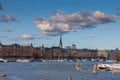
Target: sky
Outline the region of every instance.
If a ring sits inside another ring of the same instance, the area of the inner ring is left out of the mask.
[[[72,44],[76,44],[77,48],[82,49],[82,48],[97,49],[113,49],[120,48],[120,0],[69,0],[0,0],[0,42],[3,44],[12,44],[16,43],[22,45],[30,45],[31,43],[35,46],[41,46],[43,43],[45,47],[47,47],[58,46],[59,44],[60,35],[62,35],[62,38],[63,46],[71,46]]]

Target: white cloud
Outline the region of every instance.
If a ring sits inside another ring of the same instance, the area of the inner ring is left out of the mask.
[[[23,40],[31,40],[35,39],[48,38],[45,36],[39,35],[35,34],[37,35],[24,34],[19,37],[14,37],[8,38],[12,41],[16,41]]]
[[[20,37],[23,39],[34,39],[34,37],[30,35],[24,34]]]
[[[79,30],[77,29],[90,28],[96,27],[99,24],[103,24],[108,23],[115,22],[116,18],[115,16],[111,15],[106,15],[105,13],[98,11],[93,12],[95,13],[91,13],[87,11],[81,11],[83,12],[78,12],[71,14],[61,14],[61,16],[59,12],[59,15],[52,16],[48,19],[40,18],[36,18],[34,21],[37,26],[42,33],[43,34],[49,36],[54,36],[62,34],[65,34],[69,32],[73,32]]]

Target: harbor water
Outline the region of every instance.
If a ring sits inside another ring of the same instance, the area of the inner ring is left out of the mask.
[[[111,72],[103,71],[99,71],[98,74],[92,74],[93,65],[98,63],[96,62],[79,62],[80,66],[81,66],[81,70],[76,72],[75,67],[76,62],[29,62],[25,63],[15,62],[7,62],[3,63],[0,63],[0,73],[3,73],[7,75],[6,77],[1,77],[0,80],[68,80],[69,75],[74,80],[120,80],[120,73],[118,73],[112,74]]]

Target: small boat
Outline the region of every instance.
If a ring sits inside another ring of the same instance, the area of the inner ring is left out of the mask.
[[[98,68],[101,69],[105,69],[110,68],[110,64],[98,64]]]
[[[92,73],[94,74],[97,74],[98,72],[98,70],[97,65],[95,65],[94,64],[93,69]]]
[[[71,78],[69,75],[68,80],[73,80],[72,77]]]
[[[102,64],[98,64],[98,68],[100,69],[104,69],[109,71],[114,70],[120,70],[120,64],[116,63],[110,64],[106,64],[100,63]]]
[[[16,60],[16,62],[30,62],[30,60],[26,59],[20,59]]]
[[[110,65],[110,69],[115,70],[120,70],[120,64],[115,63]]]
[[[0,62],[7,62],[7,60],[0,58]]]
[[[6,75],[7,74],[0,73],[0,77],[5,77]]]
[[[77,62],[75,68],[78,72],[80,69],[81,69],[79,64]]]

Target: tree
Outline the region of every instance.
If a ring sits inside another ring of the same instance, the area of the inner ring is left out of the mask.
[[[120,52],[117,52],[117,54],[116,52],[114,56],[116,61],[120,61]]]

